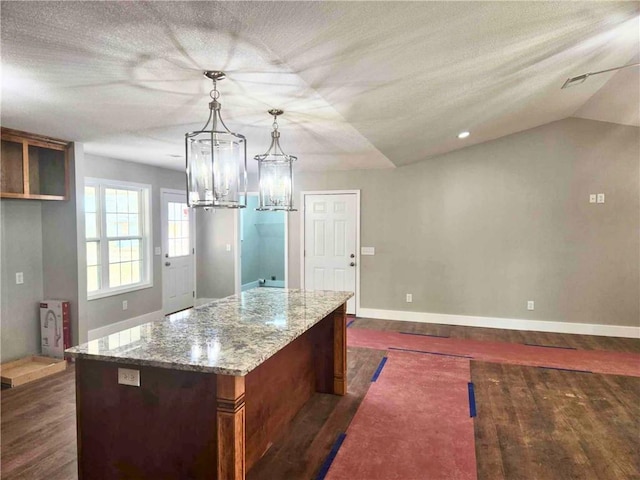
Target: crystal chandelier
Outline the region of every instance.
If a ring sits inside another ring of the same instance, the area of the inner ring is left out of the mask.
[[[189,207],[220,208],[246,208],[247,173],[246,166],[246,140],[244,136],[230,131],[224,123],[220,115],[221,105],[218,100],[220,94],[217,88],[217,81],[226,78],[223,71],[205,71],[204,75],[213,81],[213,90],[209,93],[212,100],[209,104],[209,118],[201,130],[185,133],[187,189],[187,198]]]
[[[274,117],[271,143],[266,153],[254,157],[258,162],[259,190],[259,211],[297,211],[293,206],[293,179],[292,164],[298,158],[284,153],[279,143],[280,133],[278,129],[277,117],[284,112],[279,109],[272,109],[267,112]]]

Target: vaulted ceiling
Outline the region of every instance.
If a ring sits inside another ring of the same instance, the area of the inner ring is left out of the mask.
[[[200,128],[206,120],[211,82],[202,76],[203,69],[223,69],[229,77],[219,84],[226,124],[247,137],[250,157],[267,150],[271,120],[265,110],[278,106],[286,111],[280,122],[284,150],[300,157],[298,169],[311,170],[386,168],[413,163],[443,153],[574,115],[637,125],[637,107],[620,100],[615,107],[600,98],[626,89],[638,95],[638,68],[591,77],[582,85],[560,90],[567,77],[627,64],[638,56],[640,3],[636,2],[386,2],[2,2],[2,125],[85,143],[86,152],[182,170],[184,132]],[[473,133],[462,141],[456,135],[464,129]],[[599,90],[612,78],[612,87]]]

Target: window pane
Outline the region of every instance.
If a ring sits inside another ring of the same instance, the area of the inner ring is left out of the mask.
[[[129,235],[131,236],[135,236],[139,235],[139,215],[137,214],[129,214],[128,217],[128,221]]]
[[[111,213],[117,213],[117,194],[115,189],[111,189],[107,188],[105,191],[105,211]]]
[[[141,241],[139,240],[134,240],[132,241],[131,242],[131,259],[134,260],[140,260],[141,258],[140,253]]]
[[[85,197],[84,202],[85,208],[85,212],[97,212],[96,199],[96,187],[86,186],[85,189]]]
[[[120,276],[120,263],[114,264],[109,264],[109,287],[117,287],[121,285]]]
[[[128,215],[124,214],[118,214],[117,216],[118,230],[118,236],[128,236],[129,234],[129,228]]]
[[[110,264],[115,263],[117,263],[121,261],[120,254],[120,241],[109,241],[109,262]]]
[[[122,262],[126,262],[131,260],[131,241],[129,240],[122,240],[124,241],[120,241],[120,261]]]
[[[138,213],[139,197],[139,192],[133,191],[129,191],[128,194],[128,212],[131,213]]]
[[[121,264],[121,285],[127,285],[132,283],[131,266],[131,262],[125,262]]]
[[[99,264],[98,257],[98,242],[87,242],[86,246],[87,254],[87,266],[94,266]]]
[[[173,221],[169,221],[168,230],[168,238],[170,239],[174,239],[178,236],[177,233],[177,222]]]
[[[169,239],[169,257],[174,257],[175,255],[176,250],[175,243],[176,241],[173,239]]]
[[[182,222],[181,223],[181,237],[184,238],[189,238],[189,225],[188,221],[184,221]]]
[[[87,291],[90,292],[96,291],[100,288],[99,279],[99,266],[89,266],[87,269]]]
[[[132,268],[132,273],[131,280],[132,278],[132,283],[137,283],[141,281],[141,262],[137,261],[133,261],[135,262],[131,262]]]
[[[97,237],[97,213],[85,213],[85,230],[86,238],[93,238]]]
[[[180,255],[186,256],[184,255],[189,255],[189,240],[187,239],[182,239],[181,242],[181,251]]]
[[[189,210],[187,205],[185,204],[179,204],[180,206],[181,214],[182,214],[180,218],[184,221],[188,221],[189,215]]]
[[[118,213],[127,213],[128,211],[128,194],[129,192],[125,190],[117,190],[117,209]]]
[[[107,236],[110,237],[116,237],[118,234],[117,226],[117,222],[118,216],[115,214],[111,213],[107,213],[106,215],[107,231]]]

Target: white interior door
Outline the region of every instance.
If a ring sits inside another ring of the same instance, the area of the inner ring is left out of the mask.
[[[192,307],[195,299],[194,284],[194,270],[193,211],[187,206],[185,193],[162,190],[161,194],[162,200],[161,212],[162,228],[163,309],[165,314],[171,313]]]
[[[305,194],[304,219],[304,288],[311,290],[325,290],[348,291],[356,292],[357,233],[357,194]],[[355,297],[351,297],[347,305],[347,313],[355,314]]]

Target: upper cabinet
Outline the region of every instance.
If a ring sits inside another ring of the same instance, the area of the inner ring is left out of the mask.
[[[5,128],[1,128],[0,197],[7,198],[46,200],[69,200],[69,168],[68,151],[70,142]]]

